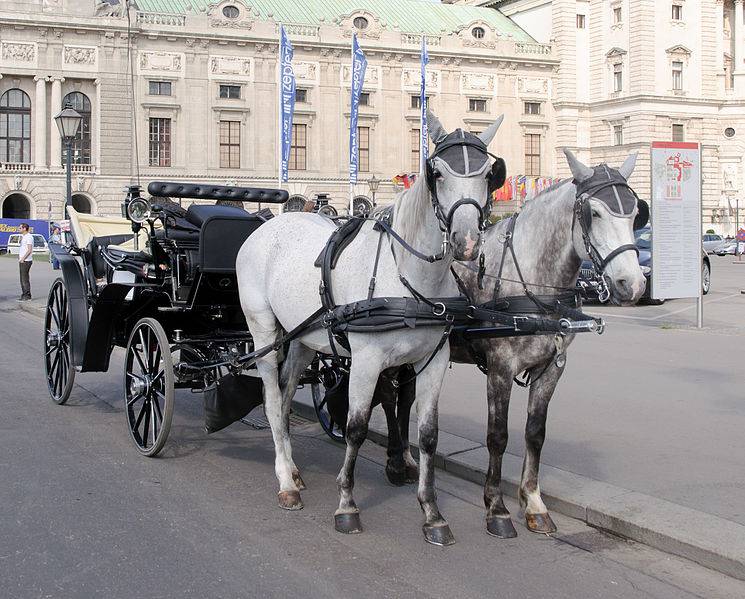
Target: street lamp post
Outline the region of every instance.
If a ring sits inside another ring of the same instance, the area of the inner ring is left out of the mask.
[[[371,193],[372,199],[373,208],[375,208],[376,204],[375,196],[376,198],[376,192],[380,184],[380,180],[376,178],[374,174],[368,181],[369,189]]]
[[[65,209],[62,217],[67,217],[67,207],[72,205],[71,166],[72,168],[72,146],[82,121],[82,116],[75,110],[68,101],[61,112],[54,118],[60,133],[63,142],[66,148],[66,194]]]

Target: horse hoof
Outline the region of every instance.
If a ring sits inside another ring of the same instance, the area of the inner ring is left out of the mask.
[[[417,483],[419,479],[419,471],[417,466],[407,465],[405,469],[405,473],[406,477],[405,480],[407,484]]]
[[[517,532],[509,516],[504,517],[495,517],[487,518],[487,533],[492,536],[504,539],[517,537]]]
[[[532,532],[546,534],[554,533],[558,530],[548,513],[544,513],[530,514],[526,513],[525,516],[527,528]]]
[[[360,516],[358,512],[351,513],[347,513],[335,514],[334,518],[335,530],[345,534],[357,534],[363,532]]]
[[[300,472],[294,472],[292,475],[293,480],[299,491],[305,490],[308,488],[307,487],[299,473]]]
[[[438,546],[449,546],[455,544],[455,539],[448,524],[439,524],[435,525],[424,525],[423,528],[425,539],[428,543]]]
[[[406,475],[406,471],[404,469],[400,470],[396,470],[392,468],[386,467],[385,471],[388,481],[395,486],[402,486],[408,482]]]
[[[280,491],[278,494],[278,503],[280,508],[287,510],[299,510],[303,508],[303,505],[299,491]]]

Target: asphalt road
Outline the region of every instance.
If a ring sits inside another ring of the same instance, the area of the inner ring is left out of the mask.
[[[533,535],[519,525],[519,538],[507,541],[491,538],[484,533],[480,488],[438,472],[439,503],[451,524],[459,544],[446,549],[425,545],[420,529],[422,519],[413,488],[393,488],[384,481],[381,448],[367,444],[358,463],[356,495],[366,529],[362,535],[346,536],[333,532],[332,515],[336,503],[335,476],[342,459],[342,450],[325,439],[315,423],[294,425],[295,454],[309,488],[304,494],[305,510],[287,513],[277,508],[272,446],[268,433],[239,423],[208,438],[202,431],[199,397],[180,391],[170,442],[159,459],[139,458],[129,440],[122,411],[120,358],[116,356],[110,373],[79,375],[70,403],[62,408],[49,401],[41,371],[40,319],[5,305],[0,311],[0,382],[0,594],[3,598],[256,597],[603,597],[708,598],[745,596],[744,584],[685,561],[596,531],[572,520],[555,515],[560,532],[556,537]]]

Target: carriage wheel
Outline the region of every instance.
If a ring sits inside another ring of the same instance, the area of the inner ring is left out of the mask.
[[[58,278],[53,283],[49,293],[45,314],[44,345],[45,354],[44,358],[46,375],[48,387],[52,400],[58,405],[62,405],[68,400],[73,386],[75,371],[72,360],[70,322],[68,296],[66,288],[62,279]]]
[[[311,391],[315,412],[321,427],[328,436],[335,441],[341,443],[345,442],[344,433],[340,423],[336,423],[330,413],[326,404],[327,396],[327,391],[339,382],[338,378],[338,373],[331,367],[319,360],[311,367],[318,372],[318,382],[311,383]]]
[[[153,318],[142,318],[133,328],[128,341],[126,352],[124,389],[126,418],[130,433],[139,451],[144,455],[150,457],[154,456],[163,448],[170,430],[174,405],[174,377],[172,356],[169,341],[161,324]]]

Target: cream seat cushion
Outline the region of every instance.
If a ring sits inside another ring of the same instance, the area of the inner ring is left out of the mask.
[[[118,235],[133,235],[131,240],[119,245],[112,245],[108,247],[119,249],[123,251],[135,251],[134,240],[131,223],[128,219],[116,217],[103,217],[79,212],[69,205],[67,209],[70,224],[70,228],[77,247],[82,248],[86,247],[94,237],[98,237]],[[139,251],[146,251],[147,233],[145,229],[141,229],[138,234],[138,243]],[[159,221],[155,228],[159,228]]]

